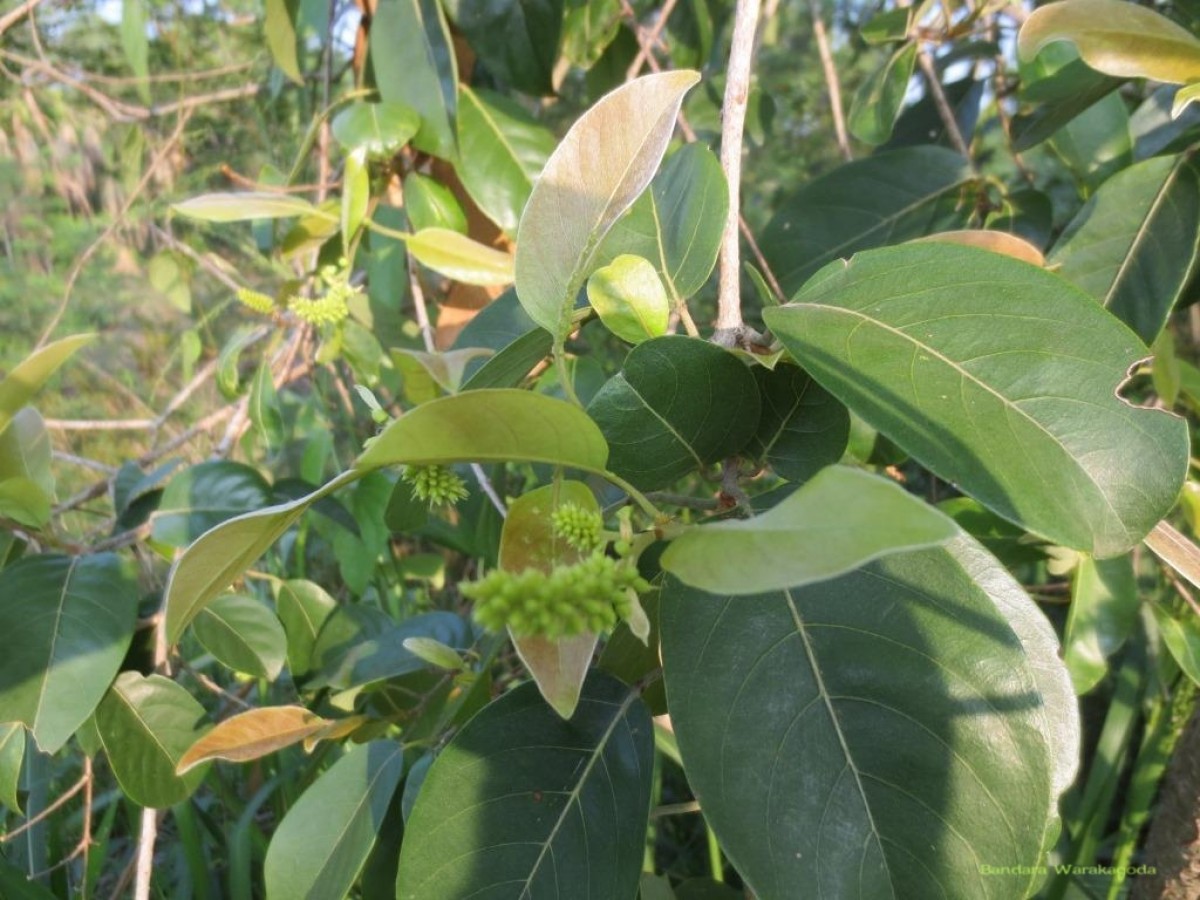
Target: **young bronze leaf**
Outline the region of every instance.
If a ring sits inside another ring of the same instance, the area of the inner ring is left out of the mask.
[[[659,166],[685,93],[700,79],[697,72],[682,70],[643,76],[607,94],[575,123],[550,158],[535,185],[519,225],[515,269],[518,298],[532,319],[561,341],[566,335],[576,295],[586,278],[599,241],[648,184]]]
[[[234,762],[243,762],[260,758],[283,748],[300,742],[324,730],[332,723],[301,706],[282,706],[252,709],[229,718],[219,723],[184,753],[176,765],[176,774],[181,775],[203,762],[219,759]]]

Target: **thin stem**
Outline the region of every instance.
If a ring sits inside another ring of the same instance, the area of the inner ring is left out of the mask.
[[[922,49],[918,53],[917,58],[935,106],[950,139],[956,150],[966,158],[974,169],[974,164],[971,160],[969,148],[959,127],[957,120],[939,79],[932,58],[927,51]]]
[[[141,815],[141,827],[137,846],[135,870],[134,900],[150,900],[154,852],[157,835],[157,810],[150,808],[143,808]]]
[[[7,843],[43,821],[64,805],[85,787],[90,776],[85,772],[84,776],[79,779],[73,786],[33,817],[0,837],[0,844]]]
[[[745,327],[741,311],[739,241],[740,188],[744,125],[750,89],[750,81],[755,39],[761,0],[737,0],[729,63],[722,111],[721,164],[728,183],[729,197],[729,211],[720,249],[718,276],[718,311],[714,341],[725,346],[734,346],[742,342],[745,335]]]
[[[813,23],[813,28],[828,94],[837,142],[843,157],[846,161],[851,161],[853,156],[843,110],[839,78],[830,48],[828,37],[821,12],[819,0],[808,0]]]
[[[639,507],[656,521],[664,521],[669,518],[645,495],[619,476],[609,471],[598,471],[597,473],[614,485],[626,492],[629,496]]]

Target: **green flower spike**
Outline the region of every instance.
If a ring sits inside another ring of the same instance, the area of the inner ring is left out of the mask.
[[[414,495],[420,500],[428,503],[431,508],[444,505],[451,506],[468,496],[469,492],[463,479],[447,467],[438,465],[412,466],[406,468],[402,476],[403,480],[412,485]]]

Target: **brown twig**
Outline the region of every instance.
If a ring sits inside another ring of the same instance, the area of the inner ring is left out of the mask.
[[[926,50],[920,49],[917,55],[917,60],[924,76],[932,99],[949,137],[956,150],[966,158],[971,167],[975,168],[968,145],[965,140],[936,71],[932,58]]]
[[[0,844],[7,843],[43,821],[64,805],[79,792],[85,788],[87,782],[90,778],[90,774],[85,770],[84,774],[73,786],[33,817],[25,821],[19,826],[0,836]]]
[[[20,4],[8,12],[0,16],[0,35],[2,35],[14,25],[26,16],[30,14],[44,0],[26,0],[26,2]]]
[[[819,0],[808,0],[813,23],[813,29],[828,94],[837,142],[843,157],[846,161],[852,161],[853,155],[845,120],[841,95],[840,81],[830,48],[829,42],[820,7]]]
[[[635,23],[639,36],[639,51],[627,70],[626,81],[637,77],[651,53],[653,45],[660,42],[662,32],[678,0],[666,0],[658,12],[658,17],[653,26],[647,30],[643,30]],[[629,7],[629,13],[634,12]]]

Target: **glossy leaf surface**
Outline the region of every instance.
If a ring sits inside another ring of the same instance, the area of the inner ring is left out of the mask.
[[[467,896],[570,896],[586,900],[612,900],[636,896],[650,802],[653,738],[650,716],[634,691],[608,676],[597,673],[588,679],[574,717],[565,722],[544,702],[533,684],[526,684],[496,700],[474,717],[433,762],[407,824],[397,883],[397,900],[459,900]]]
[[[865,253],[826,270],[786,306],[763,311],[768,324],[803,366],[854,411],[933,471],[1011,521],[1059,543],[1107,558],[1135,545],[1172,506],[1182,485],[1189,450],[1185,422],[1165,412],[1132,406],[1115,393],[1130,366],[1148,353],[1135,336],[1079,291],[1050,272],[995,254],[953,245],[917,244]],[[1135,467],[1141,474],[1135,482],[1126,474]]]
[[[611,448],[610,469],[640,489],[662,488],[682,475],[738,452],[751,438],[759,421],[760,401],[755,377],[736,356],[710,343],[679,336],[666,336],[642,343],[630,352],[620,372],[603,386],[588,406],[588,414],[595,420]]]
[[[1078,724],[1066,675],[1056,658],[1053,632],[1000,566],[976,549],[939,548],[888,557],[836,580],[748,597],[713,596],[669,581],[662,597],[663,657],[672,717],[688,778],[727,855],[759,897],[787,897],[795,884],[810,884],[824,896],[858,898],[898,897],[1005,898],[1024,896],[1032,878],[1015,867],[1036,865],[1062,769],[1068,776],[1078,750]],[[1008,859],[1013,874],[982,874],[981,859]],[[1003,609],[994,598],[1002,592],[1014,604]],[[1016,618],[1027,635],[1022,641],[1010,623]]]
[[[43,752],[56,753],[92,713],[119,669],[133,635],[137,611],[138,592],[136,580],[113,554],[73,557],[46,554],[23,558],[0,570],[0,633],[5,634],[6,650],[0,657],[0,721],[24,723]]]
[[[762,367],[753,370],[761,390],[762,412],[758,428],[749,448],[755,458],[765,461],[780,476],[794,482],[806,481],[824,467],[840,460],[846,450],[850,429],[850,418],[846,407],[799,367],[781,364],[772,371]]]
[[[269,900],[292,900],[296,898],[340,898],[347,894],[367,859],[404,770],[403,746],[397,742],[380,740],[354,747],[311,785],[285,815],[272,836],[263,866],[266,891]]]

